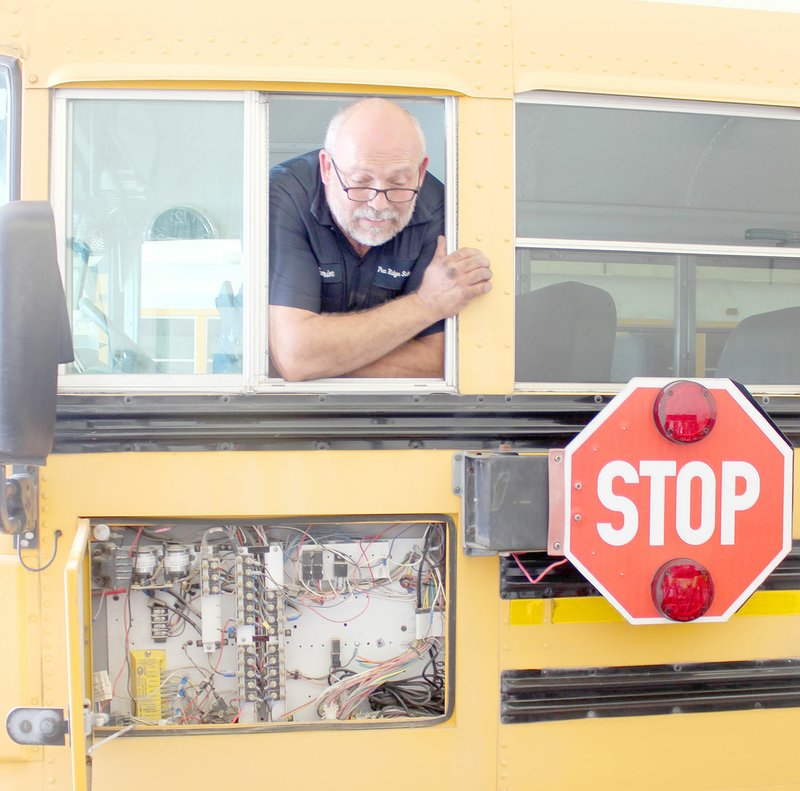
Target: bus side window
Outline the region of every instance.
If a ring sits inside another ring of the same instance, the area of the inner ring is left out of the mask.
[[[774,345],[784,333],[785,317],[800,304],[800,132],[800,119],[795,110],[662,101],[657,103],[606,97],[574,97],[530,94],[519,97],[516,116],[517,196],[517,305],[525,310],[521,296],[558,283],[577,282],[605,290],[613,300],[618,314],[609,380],[622,383],[634,376],[713,376],[734,370],[745,384],[798,384],[800,375],[790,368],[756,364],[756,346],[736,340],[738,322],[754,317],[742,330],[759,326],[762,344],[770,336]],[[548,381],[519,365],[515,377],[519,387]],[[608,381],[588,364],[572,381]],[[729,342],[751,361],[732,369]],[[516,338],[519,346],[531,347],[530,337]],[[517,330],[525,325],[524,317],[517,315]],[[765,313],[776,321],[754,320]]]

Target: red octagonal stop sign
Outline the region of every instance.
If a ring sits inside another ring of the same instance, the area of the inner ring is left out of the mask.
[[[711,391],[717,407],[716,424],[706,437],[690,444],[679,444],[661,436],[653,417],[654,402],[660,391],[673,380],[636,378],[565,448],[565,555],[631,623],[667,622],[653,602],[650,585],[663,564],[679,559],[689,559],[705,566],[713,579],[714,595],[710,609],[697,621],[722,621],[728,619],[763,581],[792,547],[792,448],[759,409],[729,380],[694,380]]]

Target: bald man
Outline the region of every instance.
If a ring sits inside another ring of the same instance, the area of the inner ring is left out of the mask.
[[[417,120],[394,102],[371,97],[344,108],[331,119],[323,148],[276,166],[270,173],[270,286],[269,343],[272,366],[284,379],[293,381],[340,376],[379,377],[443,377],[444,319],[461,311],[471,300],[491,290],[489,261],[481,251],[464,248],[447,255],[444,237],[444,191],[441,182],[426,173],[428,161],[422,132]]]

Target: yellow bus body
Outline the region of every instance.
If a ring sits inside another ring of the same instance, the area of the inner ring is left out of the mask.
[[[458,97],[458,245],[482,248],[493,262],[494,290],[461,314],[458,329],[458,388],[461,395],[506,394],[514,391],[514,96],[532,89],[796,107],[800,93],[800,14],[630,0],[445,0],[376,7],[354,2],[228,3],[144,0],[123,6],[95,0],[10,0],[0,6],[0,52],[20,59],[23,78],[22,199],[48,199],[50,192],[51,91],[67,87],[246,90]],[[502,670],[749,660],[800,656],[800,592],[760,592],[727,624],[631,627],[600,598],[510,601],[498,597],[498,558],[468,556],[457,549],[455,575],[453,716],[430,727],[380,729],[289,726],[269,733],[224,733],[117,738],[84,759],[82,735],[72,732],[65,747],[19,746],[0,733],[0,787],[9,791],[137,791],[142,788],[215,789],[234,785],[340,791],[360,786],[395,791],[417,785],[450,791],[532,791],[536,789],[800,789],[800,771],[793,748],[800,715],[798,708],[501,724],[498,683]],[[81,554],[68,558],[82,521],[108,518],[240,520],[347,515],[439,514],[460,520],[460,501],[452,487],[453,450],[432,449],[91,452],[53,454],[39,475],[40,563],[53,553],[56,529],[62,532],[54,565],[37,575],[20,568],[11,537],[0,537],[0,630],[5,635],[0,710],[43,705],[72,711],[89,682],[86,578]]]

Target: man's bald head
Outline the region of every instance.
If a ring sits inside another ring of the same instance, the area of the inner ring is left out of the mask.
[[[418,121],[413,115],[396,103],[385,99],[375,97],[360,100],[341,109],[330,120],[326,133],[324,144],[325,149],[335,156],[345,153],[343,149],[357,150],[370,145],[379,144],[389,152],[393,151],[415,153],[420,162],[424,156],[426,144],[424,134]]]

